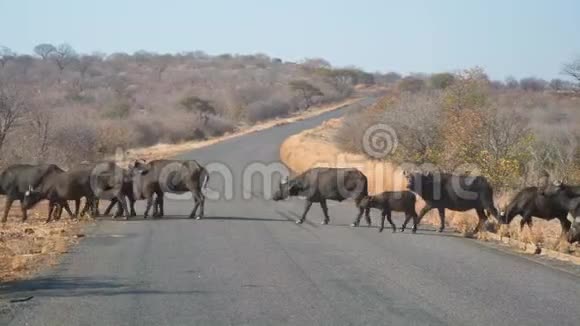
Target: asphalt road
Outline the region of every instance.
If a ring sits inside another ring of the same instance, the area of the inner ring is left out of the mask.
[[[100,221],[58,267],[36,279],[7,285],[2,289],[3,297],[34,297],[28,301],[4,306],[0,323],[15,325],[269,325],[281,324],[302,325],[543,325],[577,325],[580,321],[580,278],[573,274],[448,233],[439,234],[426,227],[416,235],[408,233],[378,233],[376,228],[348,228],[356,212],[351,202],[330,205],[331,225],[321,226],[322,213],[318,206],[313,206],[306,224],[296,225],[293,220],[302,212],[303,202],[299,199],[275,203],[260,198],[265,189],[242,182],[244,169],[253,163],[269,164],[278,162],[280,143],[288,136],[330,118],[344,114],[341,110],[303,121],[255,133],[181,155],[220,167],[222,162],[232,170],[233,198],[207,201],[206,219],[198,221],[185,218],[192,206],[191,200],[166,200],[168,217],[162,220]],[[224,191],[222,178],[212,175],[210,189]],[[403,218],[397,215],[395,221],[399,225]]]

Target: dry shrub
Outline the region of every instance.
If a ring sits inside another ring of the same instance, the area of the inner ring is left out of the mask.
[[[366,154],[362,145],[364,133],[369,126],[378,123],[387,124],[396,131],[398,143],[397,150],[385,159],[399,163],[421,164],[426,163],[435,164],[445,172],[460,173],[466,168],[475,173],[479,173],[487,177],[496,190],[509,190],[536,183],[543,171],[548,171],[554,178],[566,177],[570,180],[580,181],[580,149],[578,145],[580,138],[580,115],[577,109],[580,99],[564,99],[548,94],[535,93],[531,95],[513,90],[494,91],[482,70],[475,68],[456,75],[452,84],[441,91],[425,90],[412,94],[404,92],[387,96],[377,104],[358,113],[347,116],[335,139],[338,147],[349,152]]]
[[[294,109],[289,104],[278,99],[269,99],[261,101],[255,102],[248,106],[246,110],[246,120],[252,123],[268,119],[285,116],[289,114]]]

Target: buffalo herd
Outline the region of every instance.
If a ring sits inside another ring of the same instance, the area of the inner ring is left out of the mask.
[[[383,231],[385,217],[395,233],[396,227],[391,218],[392,211],[405,213],[405,220],[400,231],[405,230],[409,221],[413,220],[412,233],[416,232],[422,218],[432,209],[437,209],[440,219],[439,233],[445,229],[445,210],[458,211],[475,210],[479,219],[474,234],[481,230],[490,214],[502,224],[509,224],[515,216],[522,216],[520,226],[532,226],[532,217],[548,220],[558,218],[562,227],[561,237],[572,243],[580,240],[580,187],[557,182],[540,187],[528,187],[521,190],[501,212],[496,208],[493,198],[493,189],[485,177],[429,172],[405,172],[408,191],[389,191],[369,196],[367,177],[359,170],[352,168],[315,168],[280,182],[279,189],[271,197],[277,201],[293,196],[305,197],[305,208],[297,224],[303,223],[313,203],[319,203],[324,217],[322,224],[330,223],[327,201],[339,201],[353,199],[358,211],[351,226],[358,226],[364,213],[366,224],[371,225],[370,209],[381,210],[381,221],[379,231]],[[146,200],[144,218],[148,218],[151,208],[153,217],[162,217],[164,213],[164,194],[191,192],[194,204],[189,218],[203,219],[205,202],[204,189],[208,184],[209,172],[195,160],[154,160],[148,162],[136,161],[125,169],[112,162],[85,163],[74,166],[66,171],[53,164],[30,165],[26,164],[11,165],[0,173],[0,195],[5,195],[5,201],[2,222],[6,223],[9,211],[14,201],[20,201],[23,221],[27,220],[27,211],[43,199],[48,201],[47,222],[60,218],[64,209],[73,218],[83,214],[99,216],[99,200],[110,200],[105,215],[115,208],[114,217],[136,216],[134,205],[136,200]],[[418,194],[426,204],[417,215],[415,208]],[[74,214],[69,205],[69,201],[75,201]],[[81,199],[85,200],[81,211]],[[568,215],[573,217],[574,221],[568,220]]]

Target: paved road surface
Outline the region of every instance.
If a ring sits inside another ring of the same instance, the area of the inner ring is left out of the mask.
[[[330,206],[331,226],[319,226],[322,215],[319,207],[313,206],[308,223],[297,225],[293,222],[303,205],[300,199],[276,203],[260,199],[244,200],[240,182],[243,168],[252,162],[277,163],[279,145],[287,136],[344,113],[343,109],[304,121],[252,134],[188,153],[182,157],[229,164],[233,172],[235,186],[233,200],[208,201],[207,219],[199,221],[184,219],[191,208],[191,202],[166,200],[168,218],[161,220],[101,221],[59,267],[38,279],[12,284],[2,290],[4,298],[34,296],[30,301],[11,305],[0,313],[0,323],[15,325],[269,325],[281,324],[302,325],[445,325],[577,325],[580,321],[580,277],[545,266],[528,259],[448,234],[438,234],[427,229],[416,235],[386,232],[380,235],[375,228],[348,228],[356,211],[350,202]],[[212,177],[212,189],[220,189],[220,178]],[[248,193],[260,194],[262,190],[258,187]]]

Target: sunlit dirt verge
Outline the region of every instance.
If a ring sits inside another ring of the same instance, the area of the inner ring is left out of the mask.
[[[62,254],[67,252],[71,246],[83,235],[81,230],[83,222],[76,220],[70,220],[67,216],[56,222],[45,223],[47,207],[45,203],[40,204],[33,210],[29,211],[28,221],[21,223],[20,205],[16,202],[11,209],[8,222],[4,225],[0,224],[0,282],[29,277],[39,270],[53,265],[58,262],[58,257]],[[3,197],[0,201],[0,206],[5,206]]]
[[[353,167],[359,169],[367,176],[369,183],[369,193],[374,194],[386,191],[406,190],[406,183],[401,167],[386,161],[368,159],[362,155],[342,152],[334,144],[334,135],[342,123],[342,119],[332,119],[313,129],[307,130],[287,138],[280,148],[280,158],[294,173],[300,173],[312,167]],[[557,259],[571,261],[580,264],[580,249],[578,245],[571,246],[567,243],[558,241],[561,229],[560,224],[557,220],[548,221],[534,219],[533,232],[526,227],[520,234],[519,225],[520,217],[516,218],[509,226],[498,227],[492,216],[489,225],[498,229],[496,233],[488,232],[481,233],[478,238],[483,241],[496,241],[504,243],[516,249],[531,253],[540,253]],[[470,236],[477,223],[477,217],[475,212],[455,212],[447,210],[446,215],[446,225],[465,236]],[[504,207],[514,194],[496,194],[495,202],[497,207]],[[434,209],[421,222],[439,226],[439,217]],[[425,205],[424,201],[418,199],[416,208],[417,212]]]
[[[35,209],[29,212],[29,220],[22,224],[19,201],[13,203],[7,224],[0,224],[0,283],[11,280],[26,278],[41,270],[57,263],[60,255],[67,252],[83,235],[83,225],[93,221],[85,217],[78,220],[71,220],[67,214],[63,214],[63,218],[58,222],[45,223],[47,210],[46,203],[39,204]],[[130,150],[121,158],[116,157],[113,159],[121,159],[118,163],[122,166],[135,158],[148,160],[172,157],[181,153],[207,146],[229,139],[281,125],[298,121],[332,111],[353,103],[364,97],[385,91],[379,88],[358,89],[356,95],[346,100],[318,107],[314,107],[290,117],[271,120],[252,126],[241,126],[236,132],[204,141],[195,141],[178,144],[161,144],[150,147]],[[0,197],[0,213],[4,208],[4,198]]]

